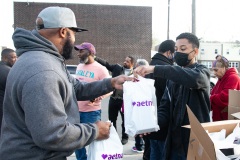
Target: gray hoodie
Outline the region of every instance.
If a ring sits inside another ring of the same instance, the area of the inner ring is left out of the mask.
[[[91,83],[83,83],[73,78],[66,69],[63,58],[58,52],[55,46],[49,41],[40,35],[36,30],[28,31],[23,29],[17,28],[13,35],[14,44],[19,58],[9,73],[6,88],[3,110],[3,114],[2,132],[0,140],[0,159],[8,160],[12,159],[27,160],[40,160],[44,159],[59,160],[63,159],[72,154],[75,149],[85,146],[92,142],[97,136],[98,130],[95,124],[80,124],[79,119],[79,113],[77,104],[77,100],[87,100],[95,98],[107,93],[113,90],[110,79],[106,79]]]

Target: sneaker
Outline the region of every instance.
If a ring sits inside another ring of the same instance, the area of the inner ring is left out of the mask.
[[[126,145],[124,144],[128,143],[128,139],[124,138],[121,140],[122,145]]]
[[[137,149],[134,145],[132,148],[132,151],[140,153],[141,153],[145,152],[141,149]]]

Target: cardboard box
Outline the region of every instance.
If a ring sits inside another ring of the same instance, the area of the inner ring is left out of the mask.
[[[240,112],[240,91],[238,90],[229,90],[229,95],[228,110],[228,118],[229,120],[236,119],[234,116],[232,116],[233,113]]]
[[[222,129],[226,129],[226,135],[229,135],[240,121],[240,120],[230,120],[214,122],[204,123],[199,123],[199,122],[188,106],[187,109],[188,115],[189,117],[190,125],[186,126],[182,126],[191,129],[190,135],[188,152],[187,159],[190,160],[216,160],[216,155],[214,145],[212,141],[205,130],[208,130],[209,133],[214,132],[218,132],[222,130]]]

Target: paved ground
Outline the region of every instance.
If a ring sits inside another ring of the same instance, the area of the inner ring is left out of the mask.
[[[133,137],[129,137],[129,139],[128,143],[123,146],[124,149],[123,154],[124,152],[124,156],[123,160],[142,160],[142,153],[133,152],[131,149],[135,144],[134,138]],[[102,119],[103,121],[107,121],[108,119],[108,104],[109,98],[107,98],[102,101]],[[121,117],[119,113],[117,124],[118,133],[121,139]],[[72,154],[67,160],[76,160],[75,155],[76,154]]]

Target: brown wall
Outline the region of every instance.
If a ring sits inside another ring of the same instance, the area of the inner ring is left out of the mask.
[[[72,9],[76,16],[78,26],[89,30],[88,32],[76,33],[76,40],[75,44],[79,44],[83,42],[91,42],[96,48],[97,56],[101,57],[105,59],[110,63],[118,63],[122,64],[126,56],[130,55],[137,59],[138,58],[144,58],[149,61],[151,56],[152,34],[152,7],[128,6],[98,5],[82,4],[54,3],[40,3],[14,2],[14,27],[20,27],[31,30],[35,28],[35,21],[38,14],[43,8],[50,6],[62,6],[67,7]],[[66,62],[69,64],[78,64],[78,59],[76,55],[76,51],[74,51],[75,58]]]

